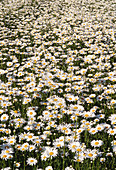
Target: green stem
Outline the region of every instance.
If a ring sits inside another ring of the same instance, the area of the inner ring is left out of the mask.
[[[25,170],[25,153],[24,155],[24,170]]]
[[[63,155],[63,170],[65,170],[65,133],[64,135],[64,142]]]

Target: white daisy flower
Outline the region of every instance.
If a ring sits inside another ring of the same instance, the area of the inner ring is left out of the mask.
[[[37,160],[36,159],[31,157],[32,158],[28,158],[27,160],[27,164],[32,166],[37,164]]]
[[[7,121],[9,117],[7,114],[3,114],[1,117],[1,121]]]
[[[52,166],[48,166],[44,169],[47,170],[53,170]]]
[[[29,117],[33,117],[37,114],[36,113],[35,111],[31,109],[32,110],[28,110],[27,112],[27,116]]]
[[[99,146],[103,145],[103,141],[101,140],[93,140],[91,143],[92,146],[95,147],[101,147]]]

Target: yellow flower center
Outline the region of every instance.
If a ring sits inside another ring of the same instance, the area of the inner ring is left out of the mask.
[[[89,153],[88,156],[92,157],[94,155],[91,153]]]
[[[99,143],[100,142],[95,142],[95,145],[98,145]]]
[[[49,155],[53,155],[54,153],[53,152],[49,152]]]
[[[30,160],[30,162],[34,162],[34,160]]]

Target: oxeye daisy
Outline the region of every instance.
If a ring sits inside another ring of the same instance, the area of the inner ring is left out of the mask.
[[[97,150],[92,150],[88,149],[85,153],[86,153],[86,157],[91,159],[92,160],[96,158],[97,156]]]
[[[20,167],[20,162],[16,162],[15,165],[15,167]]]
[[[94,134],[98,132],[96,128],[91,128],[89,131],[90,134]]]
[[[5,110],[0,109],[0,113],[1,115],[4,111]]]
[[[58,150],[55,148],[51,148],[47,149],[47,152],[48,156],[52,158],[52,157],[56,157],[58,153]]]
[[[35,145],[31,145],[30,144],[29,149],[30,152],[35,149]]]
[[[30,117],[34,117],[36,114],[37,113],[33,110],[28,110],[27,112],[27,116]]]
[[[45,151],[43,154],[42,152],[41,159],[42,161],[46,161],[48,158],[49,157]]]
[[[29,144],[28,143],[25,143],[21,146],[24,148],[26,149],[24,150],[28,150],[29,146]]]
[[[111,105],[115,105],[116,104],[116,100],[112,99],[111,101]]]
[[[80,143],[78,142],[73,142],[69,144],[68,147],[72,152],[76,152],[77,148],[80,147]]]
[[[104,126],[100,124],[99,123],[96,127],[97,131],[102,131],[104,128]]]
[[[111,146],[115,146],[114,145],[116,146],[116,140],[114,140],[111,142]]]
[[[48,166],[44,169],[47,170],[53,170],[52,166]]]
[[[1,117],[1,121],[3,121],[3,122],[8,120],[9,116],[7,114],[3,114]]]
[[[1,159],[7,160],[9,155],[9,154],[4,152],[3,150],[2,153],[0,155]]]
[[[106,132],[110,135],[115,135],[116,133],[116,129],[113,129],[111,128]]]
[[[105,156],[109,157],[113,157],[113,153],[111,152],[105,154],[107,155]]]
[[[106,159],[104,158],[100,158],[100,162],[102,163],[105,162]]]
[[[9,67],[13,65],[13,63],[11,62],[7,62],[7,66]]]
[[[99,147],[103,145],[103,141],[101,140],[93,140],[91,143],[92,146],[95,147]]]
[[[74,169],[71,165],[70,167],[66,167],[65,170],[74,170]]]
[[[37,160],[34,158],[31,157],[27,159],[27,164],[31,166],[36,165],[37,164]]]

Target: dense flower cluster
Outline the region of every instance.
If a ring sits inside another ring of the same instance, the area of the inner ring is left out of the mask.
[[[99,169],[115,169],[116,141],[115,137],[116,133],[116,52],[115,15],[115,4],[113,0],[92,0],[77,0],[50,0],[22,0],[5,0],[0,2],[0,142],[1,151],[0,154],[0,169],[19,169],[56,170]]]

